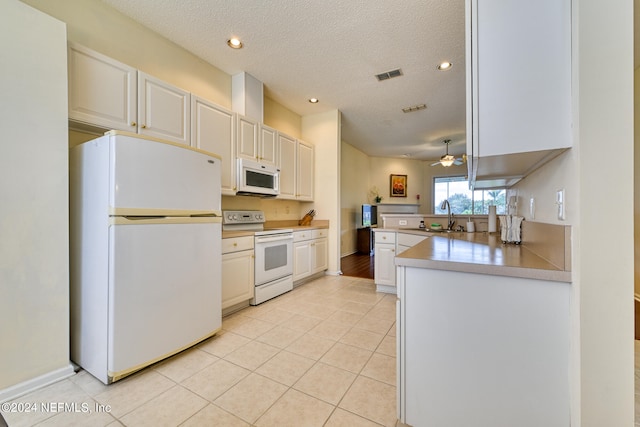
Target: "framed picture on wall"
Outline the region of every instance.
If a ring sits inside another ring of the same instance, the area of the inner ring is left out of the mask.
[[[407,197],[407,175],[402,175],[390,174],[390,197]]]

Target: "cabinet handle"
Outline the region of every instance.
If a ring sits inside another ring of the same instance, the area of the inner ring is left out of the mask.
[[[132,123],[131,121],[131,126],[136,126],[136,122],[134,120]]]
[[[391,249],[391,252],[395,252],[395,249]]]
[[[236,247],[237,247],[237,243],[233,243],[233,246]]]
[[[141,128],[145,129],[146,127],[147,126],[143,124],[142,126],[141,124]]]

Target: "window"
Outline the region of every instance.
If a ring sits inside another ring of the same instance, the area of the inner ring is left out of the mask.
[[[496,210],[497,214],[506,214],[506,189],[478,190],[470,191],[468,181],[465,177],[459,176],[457,177],[438,177],[434,178],[434,214],[447,214],[447,209],[440,209],[441,204],[445,199],[449,201],[451,208],[451,212],[459,215],[488,214],[488,205],[496,205]]]

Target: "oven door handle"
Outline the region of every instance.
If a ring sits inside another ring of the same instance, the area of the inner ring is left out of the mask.
[[[261,237],[256,237],[256,243],[267,243],[279,241],[289,240],[293,240],[293,235],[289,234],[290,235],[273,236],[265,237],[259,236]]]

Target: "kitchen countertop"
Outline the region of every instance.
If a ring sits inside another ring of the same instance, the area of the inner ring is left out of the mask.
[[[420,235],[425,235],[429,237],[395,257],[395,265],[433,269],[538,279],[562,282],[571,282],[571,272],[557,266],[530,250],[526,245],[503,244],[498,233],[479,232],[475,233],[455,232],[451,233],[431,232],[413,229],[380,229],[374,229],[375,232],[392,231]]]

